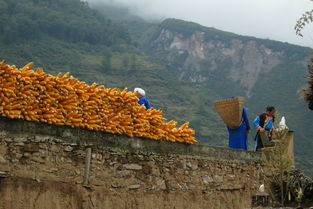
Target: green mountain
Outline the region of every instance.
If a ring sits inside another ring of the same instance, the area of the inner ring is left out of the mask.
[[[181,121],[190,121],[200,143],[227,146],[227,130],[213,108],[213,100],[244,95],[251,120],[269,104],[275,105],[281,114],[286,116],[288,125],[295,132],[297,163],[301,168],[313,174],[313,166],[310,150],[313,146],[311,139],[313,135],[310,123],[313,114],[299,97],[296,91],[303,85],[306,72],[306,63],[311,52],[310,49],[285,43],[242,36],[205,27],[194,23],[173,19],[168,19],[161,22],[149,22],[128,13],[125,9],[113,8],[106,5],[96,5],[97,11],[90,8],[88,4],[79,0],[24,0],[18,1],[0,0],[0,39],[0,59],[6,59],[9,63],[21,66],[31,61],[53,74],[70,71],[75,77],[90,83],[97,82],[108,87],[128,88],[141,87],[145,89],[154,107],[163,109],[165,117]],[[249,140],[251,149],[254,141],[251,135]]]

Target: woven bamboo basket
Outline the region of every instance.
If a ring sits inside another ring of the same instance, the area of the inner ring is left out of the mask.
[[[239,127],[242,119],[242,110],[244,102],[244,98],[242,97],[236,97],[238,98],[233,98],[224,100],[216,101],[215,100],[214,105],[217,111],[224,122],[227,126],[234,129]]]

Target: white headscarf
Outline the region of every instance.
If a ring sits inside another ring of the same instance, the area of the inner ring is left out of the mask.
[[[134,92],[138,92],[141,96],[145,96],[145,91],[143,89],[139,88],[136,88],[135,87]]]

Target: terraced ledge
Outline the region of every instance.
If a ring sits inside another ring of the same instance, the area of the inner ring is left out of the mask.
[[[224,147],[208,146],[209,145],[195,144],[191,145],[182,143],[165,141],[159,141],[143,138],[131,138],[127,136],[107,133],[98,131],[93,131],[77,128],[73,128],[66,126],[57,126],[44,123],[32,122],[19,119],[11,119],[0,117],[0,131],[5,132],[6,136],[8,137],[12,136],[12,140],[26,140],[30,142],[42,142],[46,141],[49,142],[54,141],[72,144],[76,144],[82,146],[88,146],[106,149],[104,148],[116,149],[131,152],[156,153],[165,154],[174,154],[192,156],[206,157],[215,160],[222,160],[249,163],[261,163],[261,154],[249,151],[235,150]]]

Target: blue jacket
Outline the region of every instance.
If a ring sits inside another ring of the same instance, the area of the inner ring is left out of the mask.
[[[265,125],[264,129],[265,127],[265,130],[269,130],[272,129],[273,125],[273,120],[271,119],[267,122],[268,123],[263,125]],[[257,116],[254,121],[253,123],[255,127],[260,126],[260,116]]]
[[[151,105],[149,101],[146,97],[141,97],[138,102],[139,105],[145,105],[145,106],[147,110],[151,108]]]

